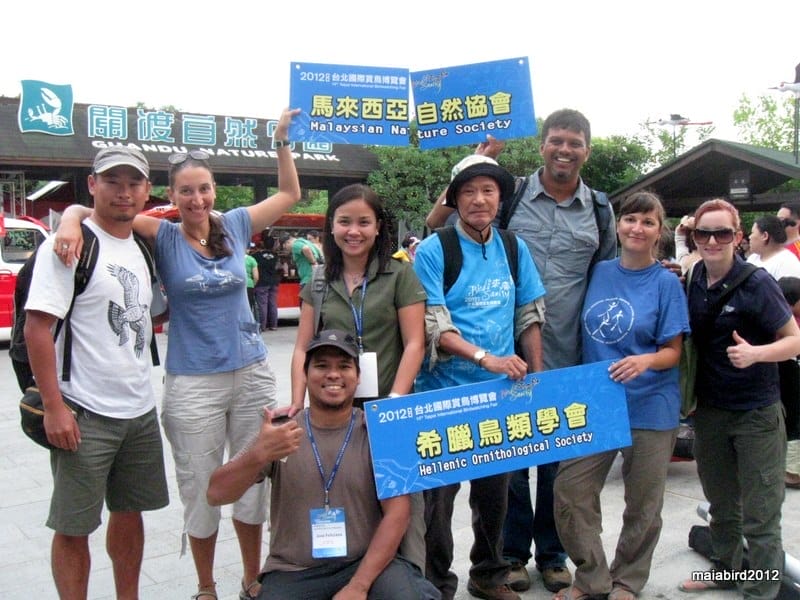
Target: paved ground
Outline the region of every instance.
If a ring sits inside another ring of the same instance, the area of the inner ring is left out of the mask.
[[[17,599],[38,598],[47,600],[57,598],[50,574],[49,557],[51,531],[44,527],[51,490],[48,453],[31,442],[19,430],[17,400],[20,396],[5,346],[0,349],[0,394],[5,400],[0,406],[0,598]],[[692,597],[677,590],[676,584],[691,571],[707,568],[708,562],[687,547],[687,538],[690,525],[701,523],[695,508],[703,499],[693,461],[670,465],[663,516],[665,525],[655,557],[650,581],[640,598],[688,599]],[[168,507],[145,515],[146,539],[145,556],[141,580],[141,599],[146,600],[187,599],[194,593],[196,582],[190,556],[180,557],[181,509],[176,487],[172,459],[166,456],[172,502]],[[238,550],[232,529],[229,512],[225,512],[217,547],[216,576],[220,600],[237,599],[240,574]],[[280,403],[288,403],[288,367],[296,328],[284,325],[277,331],[264,334],[278,378]],[[612,469],[602,498],[605,518],[604,540],[608,554],[612,554],[621,521],[623,497],[619,464]],[[467,600],[466,583],[471,532],[466,490],[462,490],[457,501],[454,530],[457,545],[455,568],[461,580],[458,599]],[[91,537],[93,562],[89,598],[108,599],[115,597],[109,560],[104,551],[104,526]],[[784,510],[784,539],[787,552],[800,558],[800,491],[788,490]],[[550,598],[534,570],[532,587],[522,598]],[[729,592],[703,593],[704,600],[735,598],[736,594]],[[151,380],[160,392],[163,370],[156,367]],[[165,353],[166,336],[159,334],[162,357]],[[535,477],[530,483],[535,490]]]

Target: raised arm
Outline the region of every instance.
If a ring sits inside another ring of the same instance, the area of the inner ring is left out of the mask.
[[[276,149],[278,160],[278,192],[254,205],[247,208],[250,215],[253,231],[260,231],[273,223],[300,199],[301,190],[294,160],[289,146],[285,145]],[[281,115],[273,136],[275,140],[286,142],[288,138],[288,131],[291,119],[299,113],[301,109],[285,109]]]

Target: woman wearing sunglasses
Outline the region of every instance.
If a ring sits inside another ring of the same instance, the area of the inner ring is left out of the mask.
[[[800,354],[800,330],[775,280],[764,270],[758,269],[740,283],[720,306],[717,302],[747,265],[733,250],[742,237],[738,210],[722,198],[704,202],[696,211],[693,238],[703,259],[695,265],[689,285],[689,310],[692,333],[698,356],[695,390],[698,402],[695,417],[694,453],[703,490],[710,504],[713,555],[718,557],[714,570],[727,572],[684,581],[680,586],[685,592],[738,587],[730,572],[741,570],[744,535],[749,549],[749,570],[760,575],[738,582],[744,598],[774,598],[778,594],[784,562],[781,534],[781,508],[784,497],[784,468],[786,441],[780,395],[777,363]]]
[[[284,110],[274,133],[278,159],[278,192],[255,205],[234,209],[224,214],[214,213],[215,183],[207,152],[198,150],[170,155],[168,196],[180,211],[181,223],[139,215],[134,219],[134,230],[154,246],[157,266],[167,293],[170,317],[162,416],[165,432],[171,444],[180,494],[184,507],[184,534],[188,536],[199,582],[195,600],[217,599],[213,570],[214,557],[220,514],[219,507],[210,507],[205,498],[210,474],[222,464],[226,445],[232,457],[257,435],[262,423],[264,404],[273,409],[276,399],[275,380],[258,327],[249,308],[246,290],[245,256],[253,231],[263,231],[300,199],[300,184],[287,138],[291,120],[300,110]],[[256,598],[259,588],[256,578],[260,570],[262,526],[266,518],[267,497],[264,483],[252,487],[233,507],[233,522],[243,560],[242,600]],[[56,238],[75,247],[80,236],[79,220],[92,212],[89,208],[74,206],[66,210]]]

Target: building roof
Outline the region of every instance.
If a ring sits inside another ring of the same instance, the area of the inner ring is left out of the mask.
[[[642,191],[651,191],[659,195],[669,216],[674,217],[693,212],[703,201],[717,197],[723,197],[733,201],[741,211],[776,211],[782,202],[795,198],[800,194],[781,194],[769,193],[776,187],[792,179],[800,179],[800,166],[792,153],[740,143],[714,139],[709,139],[666,164],[652,171],[626,187],[617,190],[611,194],[611,199],[615,204],[633,192]],[[746,174],[749,181],[745,192],[740,181],[733,186],[743,191],[739,194],[732,194],[731,175]]]

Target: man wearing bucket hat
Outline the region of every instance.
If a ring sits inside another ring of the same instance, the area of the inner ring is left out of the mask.
[[[527,247],[511,234],[508,241],[492,225],[500,202],[510,197],[514,189],[514,178],[490,157],[471,155],[454,167],[445,202],[457,210],[458,220],[453,229],[445,229],[425,239],[418,247],[414,267],[428,297],[426,311],[426,357],[415,383],[415,391],[425,391],[507,377],[518,379],[542,367],[540,327],[544,319],[544,289]],[[468,590],[473,596],[493,600],[514,600],[520,597],[505,584],[510,565],[502,556],[502,530],[506,509],[506,495],[510,473],[472,480],[470,490],[474,543],[470,554],[471,564]],[[426,576],[441,590],[443,599],[453,599],[458,579],[450,569],[453,557],[451,522],[454,500],[459,483],[426,491]],[[459,262],[461,267],[453,282],[446,282],[446,263]],[[522,357],[515,354],[515,340],[521,349]],[[510,264],[512,254],[517,256],[516,265]],[[516,247],[516,252],[509,252],[507,245]]]
[[[581,179],[581,169],[591,155],[591,128],[588,119],[576,109],[560,109],[548,116],[541,127],[540,152],[544,165],[524,179],[524,185],[503,213],[506,217],[501,225],[518,234],[528,247],[546,287],[548,308],[547,321],[542,327],[542,344],[544,351],[544,368],[548,370],[573,366],[581,363],[580,311],[592,266],[599,261],[616,257],[616,237],[613,210],[605,194],[592,189]],[[553,486],[559,463],[537,466],[535,513],[532,507],[528,468],[512,474],[504,536],[504,556],[513,563],[508,583],[514,590],[523,591],[530,587],[530,577],[526,566],[531,556],[531,545],[535,544],[535,561],[546,589],[555,592],[570,585],[571,576],[566,566],[566,554],[557,534],[553,509]],[[444,192],[426,221],[431,228],[441,225],[452,210],[443,204]],[[476,148],[476,154],[497,158],[505,143],[490,137]]]
[[[144,542],[142,511],[159,509],[168,503],[161,435],[157,418],[155,395],[150,383],[151,355],[146,351],[153,333],[149,308],[153,303],[149,268],[132,234],[132,222],[150,196],[149,165],[140,150],[116,145],[98,151],[87,186],[94,200],[94,209],[86,224],[95,235],[98,246],[95,266],[84,291],[76,296],[74,269],[63,265],[59,257],[75,253],[75,247],[65,243],[53,249],[54,235],[44,242],[38,253],[26,305],[25,335],[31,366],[45,406],[44,424],[49,443],[54,446],[50,456],[54,485],[47,525],[55,531],[51,551],[52,572],[60,598],[87,598],[90,567],[88,536],[100,525],[104,498],[109,511],[106,546],[112,564],[117,598],[137,598]],[[70,377],[62,374],[65,334],[54,340],[51,328],[68,314],[72,337]],[[66,396],[73,402],[73,411],[61,399]]]
[[[376,492],[364,413],[352,404],[359,379],[359,355],[355,338],[347,332],[330,329],[319,332],[306,346],[304,366],[308,387],[309,406],[284,424],[277,424],[277,414],[269,411],[257,437],[246,449],[214,472],[210,480],[207,496],[211,505],[232,503],[258,481],[268,476],[272,482],[270,509],[270,552],[261,575],[260,600],[336,598],[384,598],[388,600],[436,600],[440,595],[415,565],[397,556],[397,550],[410,518],[410,499],[405,495],[379,501]]]

